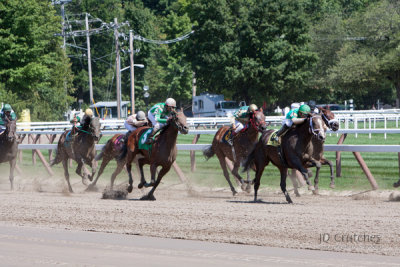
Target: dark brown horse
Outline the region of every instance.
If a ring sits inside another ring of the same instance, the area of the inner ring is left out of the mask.
[[[9,162],[10,166],[10,171],[9,178],[11,185],[11,190],[15,189],[13,184],[14,178],[14,171],[16,166],[16,162],[18,149],[18,144],[16,136],[16,120],[10,121],[6,118],[5,123],[6,128],[4,132],[0,136],[0,163]]]
[[[314,188],[309,181],[307,167],[308,163],[312,160],[312,155],[308,153],[312,137],[315,136],[320,140],[325,140],[324,124],[320,115],[308,116],[305,122],[288,131],[281,139],[281,154],[284,156],[281,158],[279,148],[268,144],[270,137],[274,132],[274,130],[264,131],[254,150],[249,155],[244,165],[244,170],[248,170],[255,163],[256,175],[254,181],[254,201],[257,202],[257,192],[259,188],[261,177],[266,166],[271,162],[280,170],[281,178],[280,187],[285,196],[288,203],[293,203],[286,189],[286,180],[288,168],[299,170],[307,182],[309,190],[314,190]]]
[[[325,158],[324,153],[323,155],[324,149],[324,140],[320,140],[317,138],[313,137],[312,142],[309,148],[310,152],[309,152],[312,156],[312,160],[308,163],[308,167],[316,167],[316,171],[314,181],[314,185],[315,189],[313,192],[314,194],[318,194],[319,173],[322,165],[329,165],[330,169],[330,177],[331,181],[330,186],[331,188],[335,188],[333,165],[331,161]],[[325,125],[333,131],[337,131],[339,128],[339,122],[335,119],[335,115],[331,110],[322,108],[318,108],[321,116]],[[297,181],[295,179],[295,170],[293,170],[291,177],[294,187],[294,191],[297,196],[301,196],[300,195],[297,189],[298,187]],[[311,170],[308,175],[310,176],[312,175]]]
[[[141,177],[141,181],[138,186],[138,188],[153,186],[147,195],[142,197],[141,200],[155,200],[154,193],[162,178],[170,169],[177,156],[177,149],[176,144],[178,133],[187,134],[188,132],[188,128],[186,122],[186,118],[183,112],[173,112],[167,123],[155,139],[150,151],[145,149],[139,149],[139,141],[143,133],[149,129],[149,127],[142,127],[133,132],[129,137],[127,145],[127,151],[121,155],[121,159],[126,158],[126,164],[129,177],[129,183],[128,192],[131,192],[133,188],[133,180],[131,172],[132,162],[137,156]],[[144,176],[143,167],[146,163],[150,165],[151,178],[151,182],[147,183]],[[161,167],[156,180],[156,172],[159,165]]]
[[[84,118],[82,128],[75,128],[78,132],[76,136],[72,136],[71,130],[64,132],[60,137],[57,148],[57,154],[51,165],[52,166],[61,162],[63,165],[65,178],[68,184],[69,192],[73,192],[69,179],[68,164],[68,159],[70,158],[76,161],[78,165],[76,171],[77,174],[82,177],[83,184],[87,185],[87,179],[92,180],[96,172],[97,164],[95,160],[95,153],[96,155],[95,145],[98,141],[101,135],[99,118],[96,117],[91,119],[88,117]],[[82,168],[85,163],[90,166],[93,174],[89,175],[84,172],[82,174]]]
[[[226,158],[233,162],[234,166],[231,172],[241,186],[242,190],[250,192],[250,178],[249,169],[247,172],[247,183],[243,180],[238,171],[242,162],[254,148],[258,140],[258,133],[266,130],[266,126],[265,117],[261,108],[261,110],[254,112],[249,121],[246,131],[238,134],[233,140],[233,146],[230,145],[222,140],[226,133],[230,128],[229,126],[225,126],[219,129],[215,135],[211,146],[207,147],[203,152],[203,153],[207,160],[216,154],[218,158],[225,177],[234,196],[237,192],[231,183],[225,159]]]

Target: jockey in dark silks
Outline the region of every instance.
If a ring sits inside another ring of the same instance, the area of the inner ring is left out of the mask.
[[[74,117],[70,122],[73,124],[71,132],[74,137],[77,133],[78,133],[80,129],[84,129],[84,130],[88,127],[93,116],[93,111],[89,108],[85,110],[85,113],[83,117],[81,118],[78,116],[74,116]],[[79,122],[79,127],[78,125]]]
[[[10,121],[18,120],[16,115],[15,112],[14,113],[10,104],[5,104],[1,111],[0,120],[0,133],[2,133],[6,128],[6,124]]]

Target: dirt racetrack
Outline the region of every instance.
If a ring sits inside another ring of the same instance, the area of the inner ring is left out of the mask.
[[[314,196],[303,190],[303,197],[297,198],[291,193],[294,204],[288,205],[278,189],[260,189],[259,198],[263,200],[257,204],[252,202],[253,194],[240,193],[233,198],[228,188],[193,188],[189,191],[186,185],[161,184],[154,194],[158,201],[139,201],[144,192],[136,189],[124,200],[102,199],[102,190],[106,184],[99,184],[100,192],[84,192],[85,188],[79,179],[72,180],[73,194],[66,193],[63,178],[53,178],[38,180],[20,179],[16,181],[16,191],[10,191],[7,178],[0,179],[0,223],[6,225],[32,226],[36,227],[119,233],[148,236],[256,245],[265,246],[379,254],[384,255],[400,255],[400,201],[389,201],[392,192],[380,191],[366,193],[321,191],[321,196]],[[395,198],[400,192],[394,190]]]

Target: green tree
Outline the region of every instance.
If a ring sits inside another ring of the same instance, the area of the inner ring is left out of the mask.
[[[30,108],[32,120],[54,120],[61,119],[65,110],[72,100],[69,94],[73,92],[72,83],[72,78],[69,61],[61,48],[61,40],[53,36],[60,31],[60,18],[56,16],[53,7],[46,0],[6,0],[0,2],[0,81],[3,85],[0,89],[0,96],[8,95],[9,100],[18,113],[25,108]]]

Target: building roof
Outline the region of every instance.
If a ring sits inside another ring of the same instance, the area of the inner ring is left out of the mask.
[[[100,102],[99,102],[95,104],[90,105],[91,108],[98,107],[96,108],[105,107],[117,107],[117,102],[115,101],[102,101]],[[125,106],[129,104],[131,102],[127,101],[121,101],[121,106]]]

